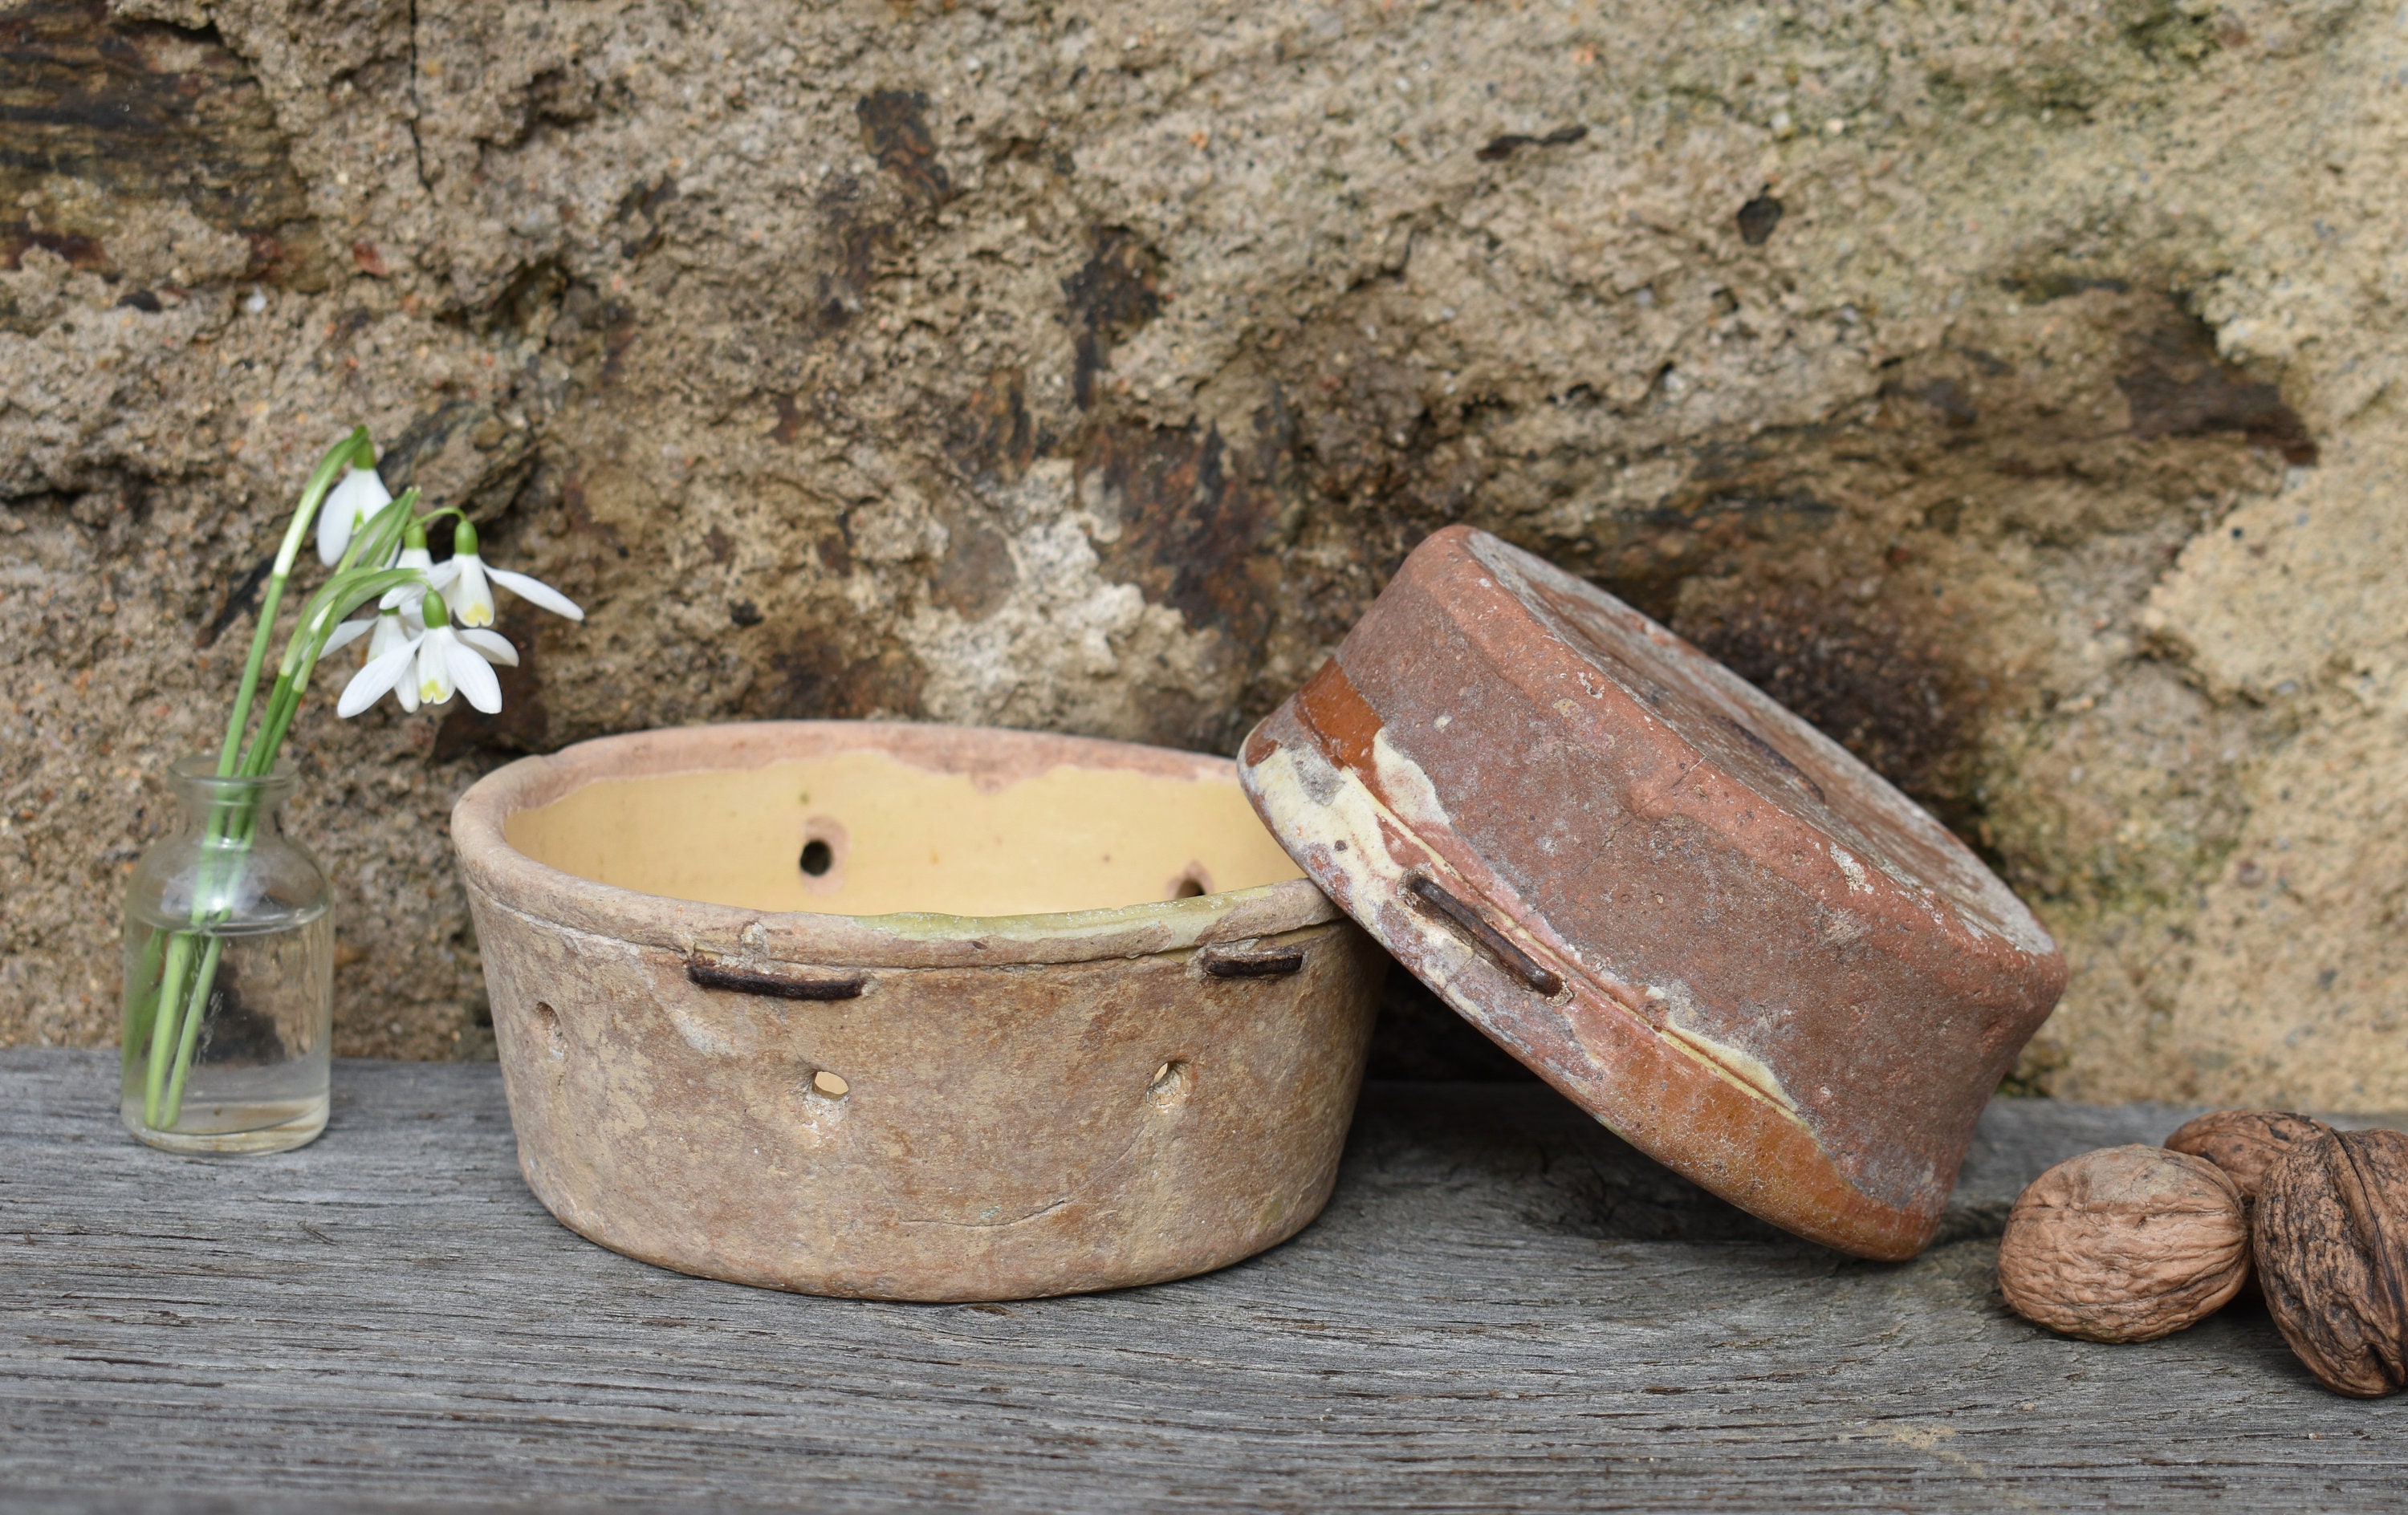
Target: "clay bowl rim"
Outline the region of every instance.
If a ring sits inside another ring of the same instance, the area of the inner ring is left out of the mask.
[[[603,736],[506,765],[472,785],[452,809],[450,831],[465,879],[494,905],[549,924],[713,961],[868,967],[927,967],[1067,963],[1140,956],[1266,936],[1339,922],[1341,913],[1308,877],[1188,898],[1080,911],[982,917],[920,911],[871,916],[770,911],[656,895],[581,878],[530,858],[510,845],[503,826],[510,815],[550,803],[595,779],[761,766],[786,759],[871,749],[937,772],[984,772],[1009,779],[1068,764],[1240,782],[1233,760],[1142,744],[1001,728],[873,721],[788,721],[708,723]],[[1010,760],[970,765],[942,761],[968,749]]]

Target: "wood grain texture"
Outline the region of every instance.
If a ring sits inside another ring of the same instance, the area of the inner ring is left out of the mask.
[[[2000,1102],[1988,1111],[1942,1245],[1910,1265],[1862,1264],[1781,1236],[1637,1156],[1540,1085],[1375,1084],[1366,1092],[1335,1199],[1316,1225],[1261,1258],[1204,1279],[1123,1293],[996,1307],[861,1305],[762,1292],[662,1273],[587,1244],[552,1223],[520,1182],[497,1074],[490,1065],[341,1064],[327,1136],[295,1154],[233,1161],[174,1158],[135,1147],[116,1127],[108,1054],[0,1050],[0,1508],[55,1510],[650,1505],[803,1508],[1597,1509],[2396,1508],[2408,1479],[2408,1401],[2349,1402],[2327,1394],[2294,1362],[2262,1310],[2236,1308],[2158,1343],[2114,1348],[2051,1336],[2009,1316],[1995,1295],[1991,1235],[2023,1180],[2088,1147],[2164,1137],[2188,1111]]]

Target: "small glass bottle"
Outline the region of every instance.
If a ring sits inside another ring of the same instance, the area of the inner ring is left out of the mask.
[[[294,786],[289,764],[264,778],[222,777],[208,758],[179,761],[170,771],[185,823],[146,850],[126,889],[123,936],[125,979],[121,1117],[131,1133],[150,1146],[183,1152],[257,1153],[292,1150],[317,1137],[327,1121],[333,933],[329,883],[312,857],[282,834],[277,812]]]

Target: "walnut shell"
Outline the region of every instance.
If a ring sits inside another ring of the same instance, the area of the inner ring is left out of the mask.
[[[2170,1150],[2204,1157],[2223,1170],[2243,1194],[2244,1212],[2252,1212],[2268,1170],[2291,1146],[2309,1141],[2331,1129],[2322,1122],[2292,1112],[2258,1109],[2230,1109],[2202,1115],[2178,1128],[2163,1144]],[[2256,1300],[2262,1293],[2252,1265],[2239,1293],[2242,1298]]]
[[[2310,1141],[2331,1129],[2319,1121],[2295,1113],[2263,1109],[2229,1109],[2200,1116],[2178,1128],[2163,1144],[2169,1150],[2207,1159],[2227,1173],[2246,1202],[2254,1202],[2262,1189],[2265,1175],[2278,1158],[2295,1145]]]
[[[2008,1304],[2024,1317],[2063,1334],[2105,1342],[2145,1341],[2186,1329],[2229,1301],[2247,1274],[2249,1233],[2241,1195],[2231,1180],[2206,1159],[2139,1144],[2095,1151],[2057,1165],[2028,1185],[2012,1208],[2000,1250],[2000,1282]]]
[[[2408,1387],[2408,1136],[2395,1131],[2330,1132],[2290,1149],[2269,1171],[2256,1211],[2256,1258],[2271,1314],[2296,1354],[2329,1389],[2357,1397],[2379,1397]]]

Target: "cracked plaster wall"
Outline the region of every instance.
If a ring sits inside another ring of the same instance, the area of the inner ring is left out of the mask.
[[[593,612],[583,626],[509,618],[529,659],[501,719],[305,718],[294,828],[332,864],[345,900],[337,1037],[343,1051],[445,1056],[482,1045],[478,960],[442,831],[452,798],[509,754],[639,726],[730,717],[896,715],[1086,731],[1222,750],[1320,660],[1422,533],[1464,518],[1585,572],[1718,653],[1873,762],[1985,850],[2066,943],[2073,985],[2018,1078],[2062,1095],[2408,1105],[2408,780],[2402,320],[2408,33],[2398,7],[2261,0],[1968,5],[790,6],[346,0],[0,0],[0,1040],[93,1043],[112,1034],[118,891],[130,858],[166,821],[160,769],[213,740],[289,489],[338,427],[364,418],[388,444],[388,475],[473,507],[495,557],[562,584]],[[1472,1059],[1404,1005],[1383,1047],[1392,1072]]]

